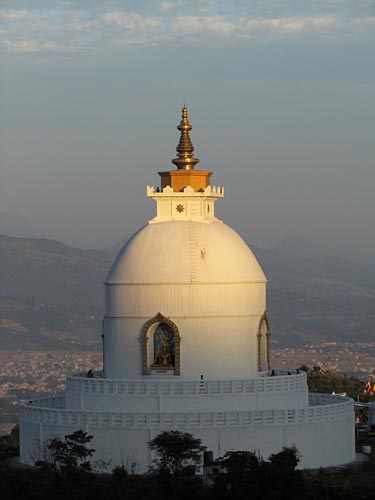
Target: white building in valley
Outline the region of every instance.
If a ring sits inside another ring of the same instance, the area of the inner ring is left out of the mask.
[[[156,201],[156,215],[126,243],[115,260],[105,282],[106,302],[103,326],[103,347],[104,369],[90,378],[83,374],[68,376],[65,395],[32,400],[32,404],[21,404],[20,426],[21,440],[21,462],[30,464],[39,459],[43,443],[52,436],[63,436],[81,428],[94,436],[90,446],[96,450],[93,460],[111,460],[111,468],[122,464],[141,473],[147,471],[152,459],[147,443],[163,430],[181,430],[199,437],[216,458],[231,450],[256,450],[265,458],[287,446],[295,445],[302,456],[301,467],[323,467],[351,462],[354,458],[354,413],[352,399],[332,395],[308,394],[305,373],[272,371],[269,364],[269,345],[270,335],[266,304],[266,277],[249,247],[239,235],[215,216],[215,202],[224,196],[224,188],[209,185],[212,172],[193,169],[199,160],[194,158],[189,133],[190,127],[185,106],[179,128],[181,136],[174,162],[178,169],[160,173],[161,188],[147,187],[147,195]]]

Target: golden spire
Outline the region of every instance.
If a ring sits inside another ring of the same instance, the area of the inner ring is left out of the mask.
[[[187,113],[187,109],[184,104],[182,111],[182,118],[179,126],[176,128],[181,131],[181,136],[177,148],[177,158],[173,159],[172,163],[176,165],[178,169],[185,170],[193,170],[195,166],[200,160],[193,156],[194,148],[192,144],[189,136],[189,132],[192,128],[188,120]]]

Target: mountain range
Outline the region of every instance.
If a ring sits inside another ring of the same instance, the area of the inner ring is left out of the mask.
[[[103,281],[119,246],[106,250],[85,250],[74,248],[54,240],[23,238],[0,235],[0,349],[100,349],[101,343],[100,335],[104,303],[104,292]],[[375,341],[375,266],[355,263],[339,257],[322,258],[306,257],[278,250],[267,250],[257,247],[252,248],[268,278],[268,291],[267,306],[271,322],[273,341],[283,345],[301,344],[317,341]]]

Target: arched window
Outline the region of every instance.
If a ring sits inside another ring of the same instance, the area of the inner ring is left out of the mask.
[[[257,336],[258,342],[258,371],[264,371],[270,369],[270,333],[268,316],[266,310],[261,318],[259,323]]]
[[[153,337],[153,362],[152,366],[159,368],[174,368],[175,364],[175,348],[174,333],[171,327],[166,323],[163,322],[158,324],[154,332]]]
[[[170,320],[158,312],[157,315],[146,322],[141,331],[142,357],[142,375],[148,375],[154,372],[160,374],[170,374],[171,372],[175,375],[180,375],[180,340],[181,340],[177,326]]]

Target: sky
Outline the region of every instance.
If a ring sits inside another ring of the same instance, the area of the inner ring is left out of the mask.
[[[300,235],[334,249],[338,255],[375,264],[375,136],[375,0],[142,0],[74,1],[2,0],[0,4],[0,212],[13,212],[25,218],[36,234],[85,248],[105,248],[129,236],[154,215],[154,202],[146,197],[145,186],[159,184],[157,172],[172,169],[182,105],[186,103],[192,128],[191,137],[201,169],[213,170],[212,184],[225,186],[225,198],[216,202],[216,214],[253,244],[269,248],[289,234]]]

